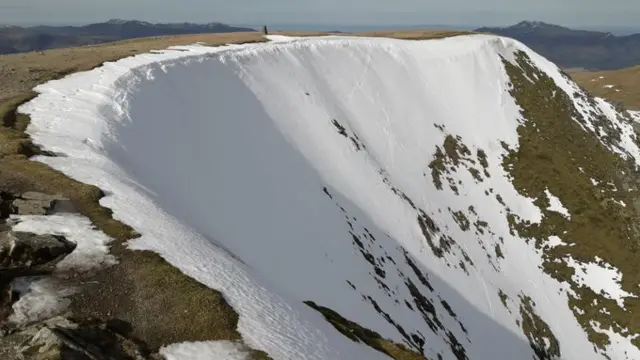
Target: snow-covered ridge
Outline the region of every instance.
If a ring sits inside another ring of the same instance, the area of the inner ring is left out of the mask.
[[[532,359],[534,353],[519,324],[522,319],[520,300],[527,296],[535,305],[535,312],[557,337],[563,360],[605,359],[591,344],[567,303],[567,287],[541,271],[542,255],[511,232],[504,213],[505,205],[522,219],[538,223],[543,215],[530,199],[519,195],[502,167],[503,145],[518,148],[517,127],[523,119],[509,91],[511,86],[502,59],[513,60],[516,51],[524,51],[572,97],[573,89],[554,66],[514,40],[476,34],[432,41],[331,37],[301,39],[274,37],[271,43],[220,47],[186,46],[129,58],[36,87],[40,95],[19,109],[32,117],[28,131],[35,143],[64,156],[36,158],[82,182],[96,185],[110,194],[101,203],[114,210],[114,216],[143,234],[131,244],[133,248],[155,250],[189,276],[223,293],[240,316],[239,330],[248,345],[265,351],[275,359],[383,359],[387,356],[341,336],[321,315],[301,303],[309,299],[387,337],[424,353],[428,358],[459,359]],[[429,165],[450,134],[463,140],[479,172],[453,171],[446,180],[457,186],[456,194],[433,184]],[[639,357],[638,350],[622,337],[607,350],[612,358]],[[502,197],[490,202],[485,194],[488,183]],[[553,211],[566,211],[554,196]],[[456,216],[467,208],[476,218]],[[477,231],[464,231],[465,221]],[[635,147],[628,156],[640,154]]]

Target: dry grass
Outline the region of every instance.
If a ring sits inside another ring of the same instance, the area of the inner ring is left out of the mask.
[[[30,156],[42,153],[24,132],[29,122],[29,117],[16,112],[17,107],[34,96],[32,89],[37,85],[75,72],[89,70],[106,62],[175,45],[186,45],[199,42],[212,46],[233,43],[265,42],[260,33],[234,33],[230,34],[207,34],[145,38],[74,48],[0,56],[0,183],[0,190],[16,193],[32,191],[63,195],[72,200],[79,211],[91,219],[96,226],[116,240],[111,250],[120,260],[119,265],[75,280],[88,284],[73,299],[72,309],[77,317],[117,318],[131,323],[133,335],[148,343],[152,349],[173,342],[221,339],[241,340],[237,329],[237,314],[225,301],[221,293],[203,286],[174,268],[155,253],[127,250],[123,243],[136,236],[133,229],[113,219],[112,212],[99,204],[99,200],[104,194],[96,187],[75,181],[41,163],[27,160]],[[360,36],[392,37],[406,39],[435,39],[469,33],[438,31],[404,31],[354,34]],[[279,34],[303,36],[329,35],[324,33],[288,33]],[[254,350],[252,359],[268,359],[266,354]],[[384,343],[392,347],[387,352],[397,351],[395,345]]]
[[[580,85],[586,89],[592,94],[607,99],[623,103],[624,106],[633,110],[640,110],[640,65],[634,67],[618,70],[594,72],[586,71],[578,71],[570,72],[571,77]],[[612,88],[606,88],[605,85],[616,85]]]
[[[178,45],[186,45],[198,42],[213,46],[234,43],[260,42],[265,40],[260,33],[232,33],[228,34],[204,34],[180,36],[170,36],[135,39],[74,48],[52,50],[0,56],[0,101],[28,91],[39,84],[75,72],[89,70],[109,61],[114,61],[125,57]]]

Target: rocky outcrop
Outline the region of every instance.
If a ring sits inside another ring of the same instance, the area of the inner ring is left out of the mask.
[[[153,353],[142,343],[129,337],[119,321],[106,322],[95,320],[90,320],[77,323],[63,317],[56,317],[20,330],[16,329],[9,333],[0,334],[0,358],[7,360],[29,359],[38,360],[63,359],[68,360],[161,360],[165,358],[157,353]]]
[[[0,234],[0,322],[4,321],[11,315],[13,303],[18,299],[11,282],[16,278],[51,273],[57,264],[76,248],[76,244],[67,240],[64,236],[56,235],[39,235],[27,232],[6,231]]]
[[[57,317],[49,320],[9,334],[0,341],[0,355],[4,359],[27,359],[42,360],[55,359],[78,360],[159,360],[164,358],[158,354],[150,352],[145,345],[129,337],[121,322],[116,321],[106,322],[95,320],[90,320],[79,323],[74,322],[62,317]]]
[[[0,192],[0,219],[5,219],[12,215],[48,215],[61,212],[77,212],[71,201],[63,196],[57,195],[53,195],[30,191],[21,194],[6,192]]]
[[[19,197],[13,200],[12,204],[14,214],[21,215],[47,215],[59,211],[73,211],[73,207],[70,201],[62,196],[52,195],[36,192],[25,192]]]
[[[34,273],[52,271],[56,264],[69,254],[76,248],[76,244],[67,240],[64,236],[58,235],[39,235],[27,232],[20,232],[8,231],[0,234],[0,275],[12,274],[13,277],[22,276],[28,276]]]

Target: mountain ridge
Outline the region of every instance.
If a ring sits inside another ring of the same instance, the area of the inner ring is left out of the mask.
[[[256,30],[246,27],[237,27],[215,22],[204,24],[186,23],[153,23],[135,20],[111,19],[105,22],[88,24],[80,26],[34,26],[26,27],[12,26],[0,28],[0,54],[9,54],[58,48],[97,44],[108,42],[144,37],[209,33],[251,32]]]

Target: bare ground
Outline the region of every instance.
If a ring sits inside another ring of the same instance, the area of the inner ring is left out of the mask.
[[[0,56],[0,155],[0,190],[15,193],[34,191],[63,195],[71,199],[78,210],[90,218],[96,226],[115,239],[111,252],[119,258],[119,264],[90,275],[70,279],[77,283],[94,284],[84,286],[81,292],[73,297],[72,310],[77,318],[119,319],[129,323],[133,335],[146,343],[153,349],[175,342],[219,339],[240,340],[240,335],[236,330],[238,317],[234,310],[226,303],[221,293],[198,283],[171,266],[155,253],[129,250],[124,246],[125,242],[135,237],[136,233],[129,227],[113,219],[110,210],[99,205],[98,201],[104,194],[96,187],[80,183],[38,162],[28,161],[29,156],[42,153],[24,132],[29,122],[28,116],[15,113],[17,106],[33,97],[32,87],[77,71],[89,70],[107,62],[157,49],[200,42],[212,46],[234,43],[261,42],[266,40],[258,33],[233,33],[159,37],[130,40],[91,46]],[[378,32],[353,35],[403,38],[401,39],[436,39],[470,33],[433,30],[428,31]],[[309,36],[326,35],[322,33],[281,33],[286,35]],[[252,354],[254,359],[267,359],[266,354],[256,351]]]
[[[627,108],[634,110],[640,110],[640,65],[634,67],[616,70],[592,72],[593,71],[576,71],[570,72],[571,77],[580,85],[586,89],[592,94],[607,99],[620,102]],[[605,85],[614,85],[612,88]]]

